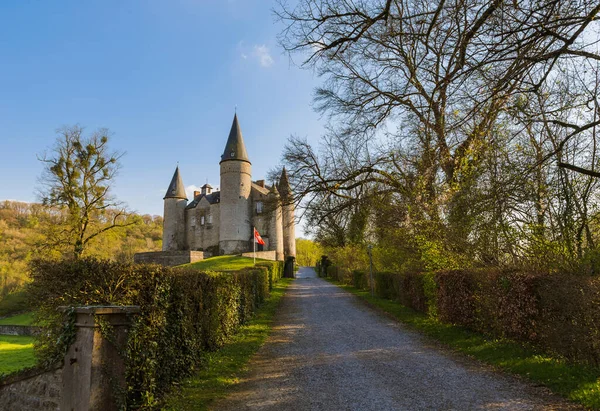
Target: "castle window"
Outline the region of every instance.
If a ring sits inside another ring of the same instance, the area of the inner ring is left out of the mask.
[[[196,217],[191,217],[191,226],[194,227],[196,226]]]
[[[256,204],[256,212],[257,214],[261,214],[263,211],[263,202],[261,201],[257,201]]]
[[[206,217],[202,216],[201,215],[200,224],[201,225],[203,226],[205,223],[205,218]]]
[[[207,222],[208,224],[212,224],[213,223],[212,214],[209,214],[207,217]]]

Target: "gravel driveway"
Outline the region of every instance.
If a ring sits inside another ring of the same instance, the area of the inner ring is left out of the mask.
[[[278,313],[272,334],[250,363],[250,371],[241,381],[236,392],[213,406],[215,410],[484,410],[578,409],[549,394],[546,390],[526,384],[515,378],[496,373],[476,362],[434,347],[416,334],[362,305],[354,296],[319,278],[311,268],[301,268],[297,279],[289,288]]]

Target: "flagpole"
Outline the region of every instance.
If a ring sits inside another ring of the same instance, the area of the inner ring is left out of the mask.
[[[254,225],[253,228],[253,241],[254,261],[254,265],[256,265],[256,231]]]

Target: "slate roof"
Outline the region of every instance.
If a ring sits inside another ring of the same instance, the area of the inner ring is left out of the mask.
[[[241,129],[238,121],[237,114],[235,114],[230,132],[223,155],[221,157],[221,162],[231,160],[245,161],[250,163],[245,146],[242,135]]]
[[[285,166],[284,166],[280,177],[278,186],[278,190],[282,197],[283,198],[289,199],[291,195],[291,189]]]
[[[184,186],[179,170],[178,166],[177,166],[173,176],[170,184],[164,198],[162,199],[171,198],[187,199]]]
[[[192,202],[189,203],[186,208],[187,209],[195,208],[199,203],[203,197],[206,197],[207,201],[212,205],[212,204],[216,204],[220,202],[220,191],[218,191],[207,195],[201,194],[195,197]]]

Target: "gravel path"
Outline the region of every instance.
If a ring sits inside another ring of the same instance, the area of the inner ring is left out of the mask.
[[[365,307],[352,295],[321,279],[309,268],[301,268],[297,279],[289,288],[278,313],[272,334],[250,363],[250,372],[242,379],[236,392],[213,406],[215,410],[478,410],[578,409],[549,394],[544,389],[531,386],[515,378],[496,373],[478,363],[432,346],[415,333]]]

